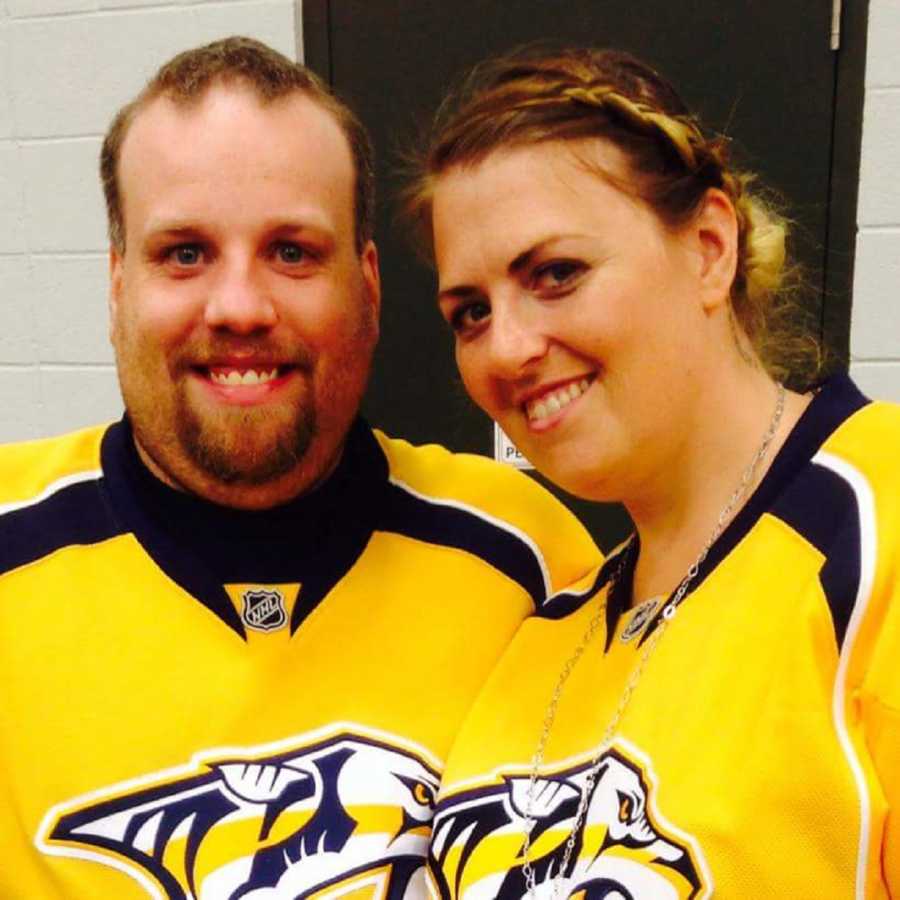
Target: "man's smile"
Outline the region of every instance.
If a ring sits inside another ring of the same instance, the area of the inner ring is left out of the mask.
[[[295,379],[301,368],[295,364],[273,365],[268,363],[256,365],[244,363],[240,365],[193,366],[191,370],[194,377],[210,390],[216,399],[230,404],[245,405],[254,405],[276,399]]]

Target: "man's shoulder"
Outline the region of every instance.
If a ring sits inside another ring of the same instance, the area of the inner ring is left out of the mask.
[[[111,519],[101,501],[98,487],[102,479],[101,446],[106,427],[98,426],[55,437],[0,446],[0,575],[12,572],[51,555],[65,547],[95,544],[122,530]]]
[[[35,502],[70,484],[99,478],[101,474],[100,447],[108,425],[99,425],[57,436],[0,445],[0,514]]]
[[[520,471],[482,456],[451,451],[439,444],[416,445],[402,439],[389,437],[376,429],[374,433],[387,459],[390,481],[411,491],[435,499],[442,499],[482,509],[486,512],[519,516],[532,505],[565,519],[574,518],[548,491]]]
[[[513,468],[475,454],[453,452],[437,444],[414,445],[405,440],[388,437],[376,429],[375,435],[387,459],[390,484],[401,494],[435,510],[438,516],[443,511],[457,511],[490,525],[498,532],[513,535],[541,557],[550,592],[558,591],[600,563],[602,557],[593,540],[574,514],[533,479]],[[488,532],[480,532],[486,541]]]

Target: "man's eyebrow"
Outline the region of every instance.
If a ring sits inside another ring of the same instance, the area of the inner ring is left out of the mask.
[[[333,227],[326,223],[310,219],[301,219],[288,218],[284,219],[274,219],[264,224],[263,231],[270,234],[287,234],[306,233],[332,242],[335,238],[335,232]]]
[[[155,221],[151,220],[145,229],[145,235],[149,238],[154,238],[160,235],[196,235],[205,229],[194,221],[183,219],[161,219]]]
[[[216,227],[191,219],[161,219],[155,221],[151,220],[145,230],[142,245],[149,246],[165,240],[194,240],[207,237],[215,237]],[[335,239],[334,230],[326,224],[312,219],[288,218],[278,218],[263,223],[261,233],[270,236],[301,235],[305,234],[314,237],[320,241],[331,244]]]
[[[269,231],[283,230],[302,231],[313,231],[321,233],[330,233],[332,229],[327,222],[322,221],[313,216],[303,217],[285,216],[266,220],[262,225],[262,230]],[[147,234],[196,232],[205,231],[211,227],[215,227],[195,219],[178,217],[170,218],[161,218],[149,221],[146,228]]]

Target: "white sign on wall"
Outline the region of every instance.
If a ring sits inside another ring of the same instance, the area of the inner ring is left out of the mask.
[[[519,469],[534,469],[532,465],[513,443],[501,428],[494,422],[494,454],[495,460],[515,467]]]

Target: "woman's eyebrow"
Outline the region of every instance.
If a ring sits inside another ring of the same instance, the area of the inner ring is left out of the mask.
[[[513,276],[517,275],[530,264],[534,257],[548,247],[562,240],[580,238],[585,236],[577,233],[554,233],[542,238],[516,256],[507,267],[508,273]],[[479,289],[471,285],[462,284],[444,288],[439,286],[437,299],[460,300],[481,294]]]
[[[579,238],[584,236],[576,233],[555,233],[542,238],[538,241],[518,255],[511,261],[508,267],[508,271],[512,275],[516,274],[528,266],[534,256],[548,247],[562,240]]]
[[[460,285],[447,288],[439,288],[437,299],[439,303],[442,300],[464,300],[482,294],[479,289],[470,285]]]

